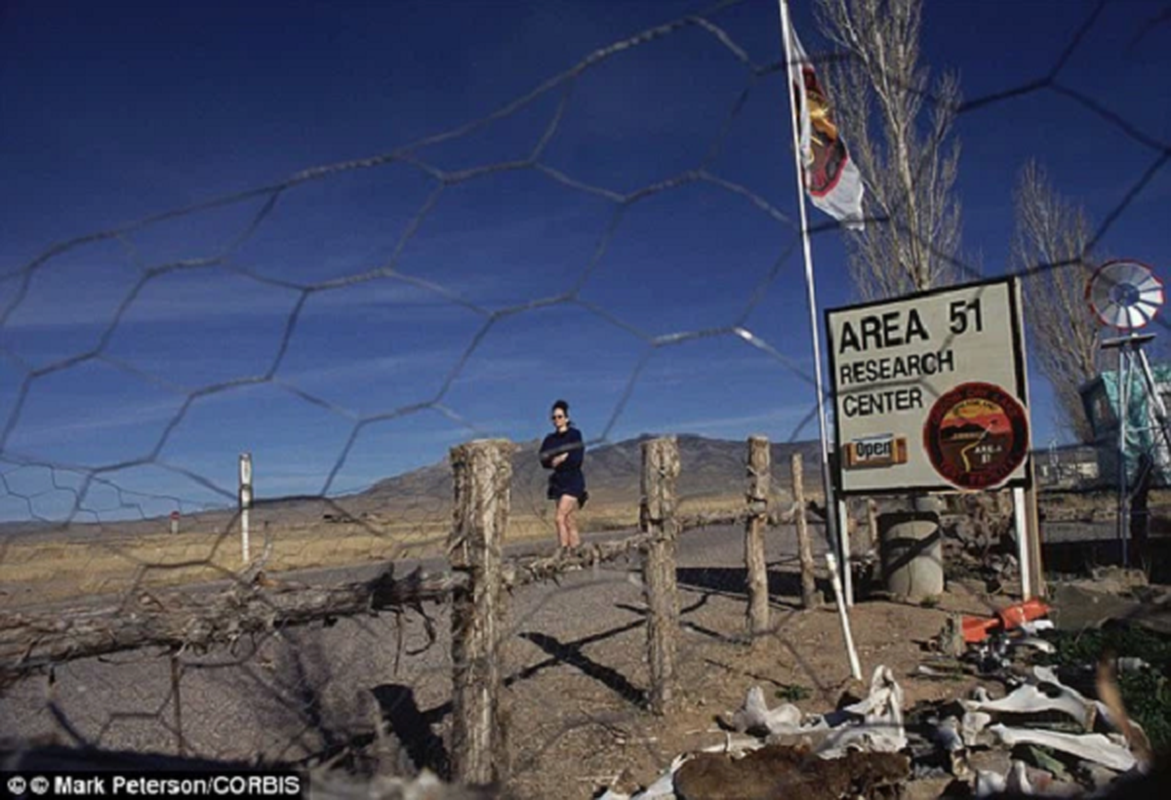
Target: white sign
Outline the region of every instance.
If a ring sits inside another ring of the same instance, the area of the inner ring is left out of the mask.
[[[838,484],[842,494],[997,488],[1027,484],[1027,459],[1030,447],[1026,373],[1019,283],[1013,277],[825,312],[836,423]]]

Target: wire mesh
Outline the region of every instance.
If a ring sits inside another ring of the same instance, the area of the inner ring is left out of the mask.
[[[164,602],[168,585],[241,578],[233,459],[244,448],[257,456],[255,538],[269,570],[332,565],[312,581],[369,578],[384,561],[436,555],[448,539],[451,487],[446,463],[411,473],[408,480],[377,482],[387,456],[515,429],[515,409],[501,408],[501,385],[527,381],[539,409],[554,382],[535,379],[569,361],[577,372],[565,395],[597,394],[589,458],[638,467],[625,417],[670,392],[683,409],[660,424],[686,431],[689,387],[728,380],[727,361],[758,365],[757,389],[787,394],[785,414],[762,413],[754,423],[780,432],[774,463],[774,498],[790,504],[784,455],[795,448],[816,460],[812,362],[795,320],[800,232],[792,216],[783,131],[784,62],[739,43],[734,28],[777,25],[768,3],[726,2],[603,46],[485,116],[372,156],[308,168],[280,180],[59,242],[0,276],[0,366],[5,382],[0,450],[0,512],[5,520],[0,565],[12,609],[90,595],[127,613]],[[264,763],[339,763],[357,772],[449,769],[443,736],[450,714],[450,635],[446,608],[419,608],[246,635],[207,652],[139,650],[57,665],[8,689],[0,707],[21,739]],[[698,532],[680,559],[682,721],[668,731],[644,712],[643,591],[633,570],[599,568],[515,593],[501,650],[510,716],[511,788],[519,796],[583,796],[629,769],[644,780],[690,746],[751,682],[767,682],[777,693],[799,683],[828,705],[842,685],[843,665],[832,666],[833,620],[775,604],[773,629],[753,643],[742,635],[743,571],[739,541],[726,528]],[[631,69],[630,81],[670,41],[720,72],[722,102],[705,99],[692,122],[706,134],[637,174],[616,174],[603,163],[616,135],[599,134],[590,114],[602,107],[592,76]],[[1095,250],[1168,165],[1171,145],[1066,79],[1067,67],[1105,13],[1132,13],[1130,6],[1101,2],[1037,78],[960,102],[957,120],[1011,112],[1011,103],[1043,96],[1059,96],[1146,156],[1134,174],[1118,176],[1119,198],[1093,231],[1088,249]],[[740,523],[743,463],[737,451],[696,442],[682,510]],[[707,270],[680,269],[675,281],[706,281],[709,302],[698,312],[627,266],[654,253],[656,227],[709,257]],[[88,335],[33,347],[34,317],[95,259],[108,266],[111,284],[66,311],[93,322]],[[775,162],[755,181],[739,159],[740,121],[761,103],[775,110]],[[551,538],[552,521],[539,471],[513,476],[514,531]],[[375,247],[347,250],[345,235],[322,235],[323,208],[347,194],[370,199],[356,224],[378,233]],[[480,252],[475,234],[534,210],[548,204],[547,217],[516,234],[563,248]],[[890,631],[934,624],[929,609],[895,608],[882,629],[858,632],[868,664],[891,655]],[[736,254],[738,270],[719,266],[722,247],[685,228],[714,216],[757,245]],[[791,529],[769,534],[774,597],[794,596]],[[626,511],[590,518],[595,529],[628,530],[637,516],[637,486],[613,492]],[[304,345],[329,334],[363,355],[336,365]],[[596,181],[565,167],[565,148],[598,146]],[[1026,282],[1053,270],[1084,270],[1082,257],[1023,269]],[[1160,18],[1135,19],[1135,42],[1162,35]],[[814,241],[835,248],[838,224],[814,221]],[[442,262],[439,247],[462,243],[463,271]],[[496,205],[501,188],[534,199],[518,208]],[[707,362],[702,375],[671,356],[683,350]],[[962,277],[983,276],[976,260],[953,259]],[[684,197],[689,217],[657,205],[669,197]],[[273,259],[281,244],[300,248],[292,264]],[[350,326],[329,332],[326,316],[349,314]],[[279,464],[286,485],[266,481],[265,469]],[[399,376],[393,381],[362,381],[374,369]],[[169,512],[181,512],[180,535],[169,534]],[[397,340],[401,347],[371,348],[370,337]],[[207,325],[184,323],[214,306]],[[468,150],[501,154],[483,163]],[[384,201],[414,197],[410,209]]]

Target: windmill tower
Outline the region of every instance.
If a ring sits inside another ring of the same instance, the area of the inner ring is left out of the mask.
[[[1171,434],[1166,407],[1143,347],[1155,338],[1155,334],[1136,332],[1152,321],[1164,302],[1164,286],[1148,266],[1135,261],[1115,260],[1102,265],[1087,281],[1086,297],[1091,309],[1103,325],[1115,328],[1120,335],[1102,341],[1102,349],[1118,349],[1118,363],[1113,401],[1117,427],[1118,533],[1122,548],[1123,564],[1128,563],[1127,525],[1130,514],[1130,490],[1131,474],[1140,463],[1147,470],[1164,470],[1171,462]],[[1146,481],[1148,476],[1135,474],[1136,481]],[[1100,422],[1092,413],[1091,420],[1097,429]]]

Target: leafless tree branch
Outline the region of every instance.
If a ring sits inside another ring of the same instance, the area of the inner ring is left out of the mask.
[[[848,236],[850,277],[864,299],[891,297],[955,282],[954,262],[960,248],[960,203],[954,191],[961,149],[952,129],[960,99],[958,78],[947,74],[932,84],[929,69],[920,65],[921,0],[818,0],[816,7],[822,34],[847,57],[821,63],[845,140],[866,184],[865,215],[871,222],[864,231]]]
[[[1036,364],[1052,384],[1065,427],[1081,442],[1092,441],[1092,430],[1083,410],[1079,387],[1098,373],[1099,327],[1085,303],[1085,284],[1093,269],[1088,249],[1093,233],[1083,209],[1058,194],[1041,166],[1031,160],[1021,171],[1015,193],[1016,227],[1012,244],[1012,266],[1023,278],[1026,323],[1029,327],[1031,351]]]

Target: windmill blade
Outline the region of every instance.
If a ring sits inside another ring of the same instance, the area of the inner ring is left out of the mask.
[[[1085,294],[1091,309],[1103,324],[1123,330],[1143,327],[1153,319],[1164,302],[1164,292],[1162,283],[1149,267],[1139,262],[1117,260],[1104,264],[1096,270],[1087,283]]]

